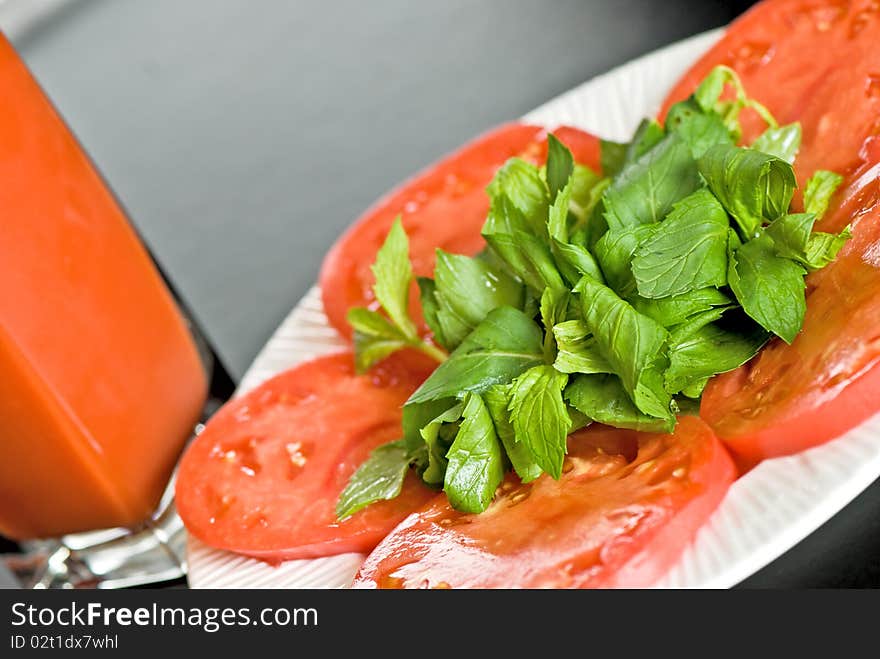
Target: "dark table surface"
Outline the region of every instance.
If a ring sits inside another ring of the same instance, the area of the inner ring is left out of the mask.
[[[231,373],[239,378],[274,328],[314,281],[323,253],[359,212],[396,182],[492,125],[515,118],[571,87],[632,58],[679,39],[727,23],[750,2],[615,0],[503,0],[420,2],[401,0],[311,0],[250,2],[246,0],[82,0],[67,2],[40,0],[60,8],[10,33],[13,42],[105,175],[171,279],[194,312]],[[875,485],[803,543],[745,582],[752,586],[825,586],[880,585],[880,483]]]

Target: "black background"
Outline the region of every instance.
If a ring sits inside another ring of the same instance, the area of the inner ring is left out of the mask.
[[[493,124],[515,118],[576,84],[665,44],[729,22],[751,3],[701,0],[550,0],[336,1],[161,0],[79,0],[11,38],[103,172],[235,376],[240,376],[270,333],[314,281],[324,251],[360,211],[395,183]],[[880,485],[875,484],[840,514],[789,553],[747,581],[748,586],[880,586]]]

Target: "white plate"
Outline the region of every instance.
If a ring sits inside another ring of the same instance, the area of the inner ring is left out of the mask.
[[[678,562],[658,585],[668,587],[709,588],[730,587],[771,562],[834,515],[880,475],[880,414],[858,428],[827,444],[791,457],[766,461],[739,480]],[[611,139],[627,140],[642,117],[655,114],[667,91],[696,58],[717,41],[723,31],[717,30],[685,40],[643,57],[577,87],[526,115],[523,120],[552,127],[568,123]],[[188,546],[189,582],[193,588],[266,587],[346,587],[364,558],[357,553],[312,560],[289,561],[275,568],[256,560],[213,549],[190,537]],[[305,359],[336,350],[344,345],[326,322],[317,288],[313,288],[288,316],[246,373],[239,391],[246,391],[269,377]]]

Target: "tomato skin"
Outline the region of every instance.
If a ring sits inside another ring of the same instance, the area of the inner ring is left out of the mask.
[[[859,424],[880,410],[880,260],[880,166],[880,5],[874,1],[780,0],[758,4],[732,25],[724,37],[684,76],[667,98],[661,117],[673,103],[687,96],[714,65],[727,64],[738,72],[749,95],[763,102],[782,124],[799,120],[804,136],[794,166],[800,188],[817,168],[841,172],[846,178],[816,230],[837,232],[851,222],[854,235],[833,264],[807,277],[807,311],[802,330],[790,346],[774,339],[753,361],[737,370],[712,379],[704,392],[700,413],[734,453],[740,467],[746,471],[762,459],[791,454],[824,443]],[[753,113],[743,113],[745,142],[753,138],[765,127]],[[798,194],[793,205],[799,210],[801,202]]]
[[[509,475],[488,510],[476,516],[453,511],[442,493],[418,513],[411,514],[369,555],[353,583],[358,588],[531,588],[642,587],[652,585],[674,562],[724,496],[736,473],[732,461],[710,429],[696,417],[682,417],[674,435],[648,434],[597,426],[572,434],[562,478],[556,482],[546,475],[525,486]]]
[[[179,467],[176,484],[176,504],[188,531],[208,545],[274,562],[352,552],[368,552],[405,516],[435,495],[412,473],[407,476],[401,496],[393,500],[376,503],[340,523],[335,519],[335,503],[353,473],[375,447],[400,437],[401,405],[430,372],[433,365],[415,353],[397,353],[363,376],[353,374],[353,354],[346,352],[308,361],[280,374],[250,392],[227,403],[186,450]]]
[[[477,138],[405,182],[375,203],[338,239],[324,259],[319,278],[323,304],[331,325],[347,338],[353,333],[345,317],[350,308],[375,304],[372,288],[374,280],[370,267],[395,218],[400,215],[410,240],[410,254],[415,275],[432,276],[437,248],[460,254],[475,254],[486,245],[480,233],[489,207],[489,200],[485,190],[495,173],[509,158],[517,156],[535,162],[545,162],[547,149],[546,130],[542,127],[513,123],[501,126]],[[553,132],[569,146],[577,162],[599,169],[599,139],[575,128],[561,127]],[[417,287],[413,284],[409,305],[417,321],[421,319]]]

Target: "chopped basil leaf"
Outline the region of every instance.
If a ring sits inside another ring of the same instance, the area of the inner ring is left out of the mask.
[[[752,143],[751,148],[776,157],[793,164],[801,142],[801,127],[799,123],[793,123],[784,126],[776,127],[769,127]]]
[[[567,375],[560,373],[551,366],[541,365],[530,369],[514,380],[511,386],[510,417],[516,440],[528,447],[536,462],[543,470],[555,479],[560,478],[566,447],[566,438],[572,423],[561,395],[567,381]]]
[[[632,272],[637,283],[639,295],[646,298],[664,298],[711,286],[720,287],[727,283],[727,251],[729,220],[726,212],[716,198],[707,189],[700,189],[674,205],[668,216],[639,246],[632,261]]]
[[[559,371],[563,373],[610,373],[614,370],[598,349],[596,342],[589,329],[582,320],[568,320],[552,327],[558,350],[554,366]]]
[[[804,192],[804,207],[806,211],[815,215],[817,219],[821,219],[827,210],[831,198],[843,180],[842,176],[834,172],[823,170],[817,170],[807,182]]]
[[[675,134],[670,134],[638,160],[624,168],[605,193],[604,202],[604,216],[610,230],[623,229],[643,224],[658,222],[668,213],[674,203],[687,196],[701,185],[696,164],[686,143]]]
[[[575,375],[564,391],[565,399],[577,410],[596,422],[634,430],[652,432],[671,431],[674,419],[660,419],[649,416],[638,410],[626,392],[618,376],[607,374],[594,374],[592,375]]]
[[[648,225],[639,225],[623,229],[608,230],[594,246],[594,252],[597,259],[607,285],[622,297],[627,297],[636,290],[637,283],[631,267],[634,255],[642,243],[648,240],[655,232],[660,225],[652,224]]]
[[[404,478],[409,467],[410,459],[403,441],[399,440],[374,449],[368,458],[354,473],[337,501],[335,512],[339,521],[347,518],[374,502],[392,499],[400,494]]]
[[[804,268],[791,260],[777,255],[773,240],[765,233],[735,249],[730,262],[729,279],[730,286],[745,312],[767,330],[775,334],[788,343],[792,342],[801,328],[806,308],[805,299]]]
[[[437,319],[447,346],[454,349],[486,316],[493,309],[502,306],[520,307],[523,301],[522,285],[512,277],[504,272],[493,268],[482,259],[453,254],[438,249],[434,274],[436,287],[434,296],[438,304]]]
[[[669,416],[668,401],[658,389],[652,370],[667,339],[667,331],[650,318],[639,313],[610,289],[586,277],[578,284],[577,290],[581,295],[585,324],[595,337],[598,350],[620,378],[624,387],[639,409],[649,415],[665,418]]]
[[[504,464],[501,444],[496,434],[491,417],[481,397],[477,394],[472,393],[467,395],[463,413],[463,418],[457,434],[446,456],[448,461],[443,488],[453,508],[462,512],[479,513],[487,508],[504,476]]]
[[[543,361],[543,336],[540,328],[532,319],[515,309],[508,307],[499,307],[491,312],[411,396],[406,405],[442,398],[461,396],[466,392],[480,392],[495,384],[506,383],[531,367]]]
[[[552,134],[548,134],[548,152],[546,168],[547,185],[549,189],[551,203],[555,200],[559,192],[564,188],[572,174],[574,162],[570,150]]]
[[[766,342],[769,336],[764,330],[752,324],[740,323],[740,327],[720,323],[710,322],[690,333],[686,338],[671,337],[669,351],[670,365],[665,374],[665,382],[667,390],[675,392],[685,390],[690,397],[696,397],[702,390],[708,377],[735,369],[750,360]]]
[[[699,160],[699,170],[712,192],[738,223],[743,238],[750,239],[757,235],[764,221],[771,221],[787,212],[797,183],[791,165],[779,158],[750,149],[724,145],[716,145],[708,150]]]
[[[447,465],[446,454],[450,447],[441,435],[441,430],[445,425],[452,424],[460,419],[465,405],[459,402],[454,405],[435,418],[421,429],[420,433],[427,447],[428,464],[422,475],[423,481],[429,484],[438,485],[444,482]]]
[[[482,396],[494,424],[496,432],[501,441],[507,456],[514,470],[524,483],[531,482],[540,476],[543,472],[540,466],[536,463],[531,451],[525,443],[516,441],[516,434],[510,422],[510,385],[495,385],[484,392]]]

